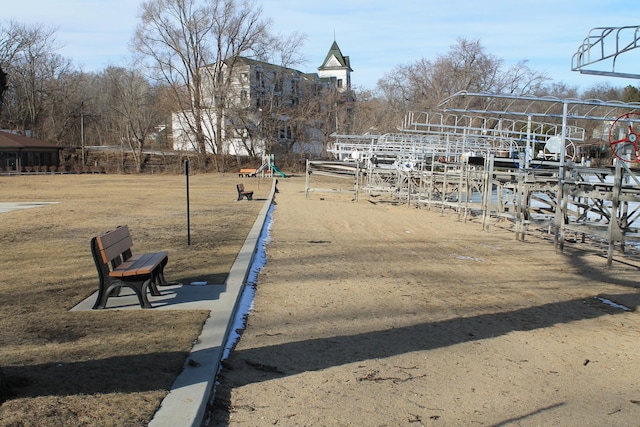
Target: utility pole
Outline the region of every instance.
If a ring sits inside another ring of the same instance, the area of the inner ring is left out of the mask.
[[[82,166],[85,166],[85,145],[84,126],[84,116],[82,112],[81,114],[81,156]]]

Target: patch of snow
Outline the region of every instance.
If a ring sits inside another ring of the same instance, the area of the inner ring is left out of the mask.
[[[247,318],[253,307],[258,275],[266,263],[266,247],[270,240],[270,232],[272,221],[272,213],[275,205],[272,204],[268,210],[264,226],[258,240],[255,257],[254,256],[243,292],[240,298],[239,305],[232,323],[232,327],[223,352],[222,360],[226,360],[230,353],[237,343],[246,325]]]
[[[485,260],[482,258],[476,258],[468,256],[453,254],[457,259],[462,260],[467,260],[475,262],[482,262]]]
[[[603,303],[608,305],[612,307],[621,309],[625,311],[632,311],[631,309],[623,305],[618,304],[612,301],[605,298],[599,297],[596,298]]]

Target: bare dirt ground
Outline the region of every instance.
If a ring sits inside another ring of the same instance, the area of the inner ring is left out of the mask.
[[[417,209],[365,197],[356,202],[336,194],[315,193],[305,200],[303,178],[280,179],[265,267],[259,276],[254,306],[243,335],[224,366],[210,426],[420,426],[489,425],[638,426],[640,418],[640,319],[634,310],[640,301],[637,287],[638,267],[617,261],[608,269],[602,251],[589,243],[569,243],[561,254],[545,236],[528,236],[526,242],[516,241],[515,234],[495,225],[485,233],[478,221],[459,222],[456,215],[438,210]],[[599,296],[634,309],[628,312],[601,301]]]

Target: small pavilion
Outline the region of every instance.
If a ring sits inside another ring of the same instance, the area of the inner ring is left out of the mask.
[[[35,172],[52,172],[57,171],[60,165],[60,152],[63,148],[48,142],[4,131],[0,131],[0,171],[12,173]]]

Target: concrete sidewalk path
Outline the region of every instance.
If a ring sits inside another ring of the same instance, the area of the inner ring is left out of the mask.
[[[148,426],[155,427],[183,427],[187,426],[200,427],[207,413],[207,407],[223,354],[247,279],[252,267],[260,238],[267,221],[269,211],[276,192],[277,180],[274,179],[270,193],[263,206],[231,268],[226,281],[222,284],[209,284],[205,286],[195,286],[188,284],[180,284],[159,287],[163,295],[158,297],[148,296],[154,310],[178,310],[201,309],[210,310],[210,315],[185,362],[182,370]],[[141,309],[135,294],[123,288],[123,296],[109,299],[106,311],[111,310],[128,310]],[[97,292],[72,309],[72,311],[92,310]]]
[[[218,298],[211,301],[211,313],[204,325],[201,333],[185,362],[182,372],[177,378],[149,425],[150,427],[201,426],[206,414],[207,407],[225,347],[254,258],[259,240],[267,219],[276,191],[277,180],[273,179],[271,190],[230,271],[224,287]]]
[[[39,207],[59,203],[57,202],[0,202],[0,213],[4,213],[9,212],[15,210],[30,208]]]

